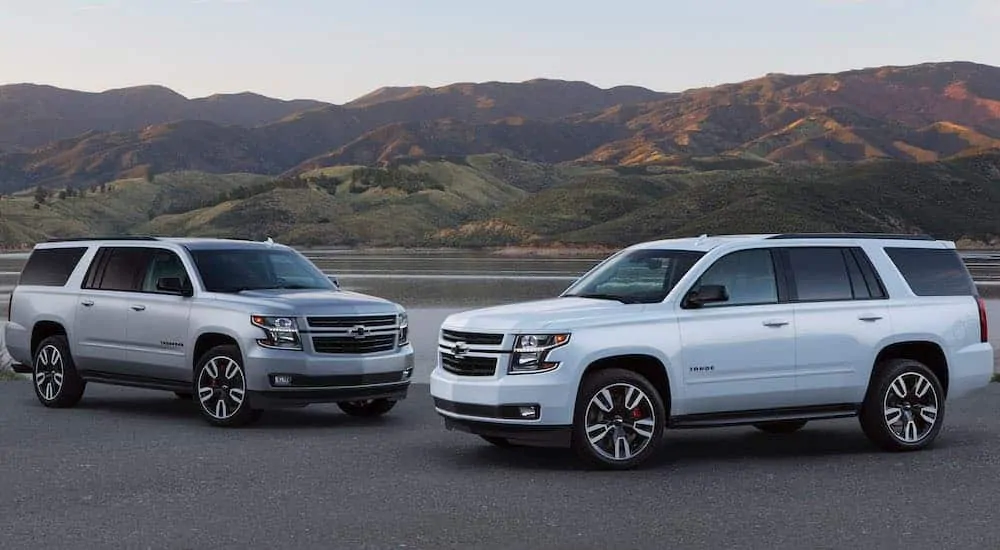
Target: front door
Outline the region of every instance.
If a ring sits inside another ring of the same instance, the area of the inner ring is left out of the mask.
[[[151,379],[186,382],[191,380],[193,366],[186,362],[186,353],[191,345],[189,330],[189,315],[191,307],[191,298],[158,289],[157,282],[165,278],[176,278],[181,280],[183,286],[190,288],[190,278],[184,265],[179,256],[169,249],[147,248],[147,263],[138,292],[132,295],[127,308],[127,356],[137,375]]]
[[[769,249],[753,249],[728,253],[710,266],[691,288],[696,289],[702,285],[723,285],[729,294],[726,301],[704,305],[695,309],[679,309],[679,319],[685,409],[678,414],[733,413],[791,406],[795,405],[795,322],[793,309],[779,291],[775,259]]]

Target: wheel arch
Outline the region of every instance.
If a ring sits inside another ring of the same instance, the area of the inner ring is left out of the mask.
[[[887,362],[894,359],[908,359],[917,361],[927,366],[937,377],[944,391],[944,398],[948,396],[949,382],[949,363],[944,347],[937,342],[930,339],[911,339],[887,344],[882,347],[875,358],[869,378],[867,388],[871,388],[882,366]]]
[[[195,340],[190,359],[190,365],[192,370],[196,368],[199,360],[206,352],[214,347],[221,345],[231,345],[236,347],[239,352],[242,360],[243,351],[238,338],[230,332],[224,329],[216,328],[210,328],[199,333]]]
[[[663,401],[666,415],[670,417],[674,402],[673,387],[671,383],[667,363],[659,357],[650,352],[629,352],[615,353],[590,359],[581,376],[577,391],[578,392],[583,380],[592,373],[609,368],[618,368],[634,372],[643,376],[654,386]]]
[[[49,337],[57,335],[62,335],[67,337],[67,345],[71,344],[69,341],[69,333],[65,323],[61,321],[52,319],[39,319],[32,326],[29,351],[33,357],[42,341]]]

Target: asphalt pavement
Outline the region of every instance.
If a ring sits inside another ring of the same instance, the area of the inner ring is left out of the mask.
[[[201,423],[191,404],[167,393],[92,385],[76,410],[48,410],[37,404],[28,382],[0,383],[0,549],[85,548],[494,548],[498,549],[677,548],[692,549],[999,548],[1000,384],[994,384],[968,399],[950,404],[941,436],[932,450],[893,455],[874,450],[853,420],[814,422],[797,434],[772,436],[745,427],[669,433],[651,466],[631,472],[583,471],[567,450],[495,448],[473,436],[446,431],[433,411],[426,384],[414,386],[411,396],[381,420],[354,420],[330,405],[267,413],[259,425],[239,430],[215,429]]]

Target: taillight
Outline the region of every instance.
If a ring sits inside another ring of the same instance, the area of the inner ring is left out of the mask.
[[[977,297],[977,301],[979,314],[979,322],[980,326],[981,342],[985,343],[989,342],[987,313],[985,300],[981,297]]]

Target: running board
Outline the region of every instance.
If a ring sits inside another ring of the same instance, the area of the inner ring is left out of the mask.
[[[89,370],[81,370],[79,373],[81,378],[89,382],[129,387],[157,390],[176,391],[191,392],[192,388],[190,383],[179,381],[141,376],[127,375]]]
[[[801,407],[794,407],[740,411],[731,411],[719,413],[709,413],[677,416],[670,419],[667,427],[677,429],[737,426],[766,422],[794,420],[819,420],[854,417],[859,414],[860,404],[836,404],[832,405]]]

